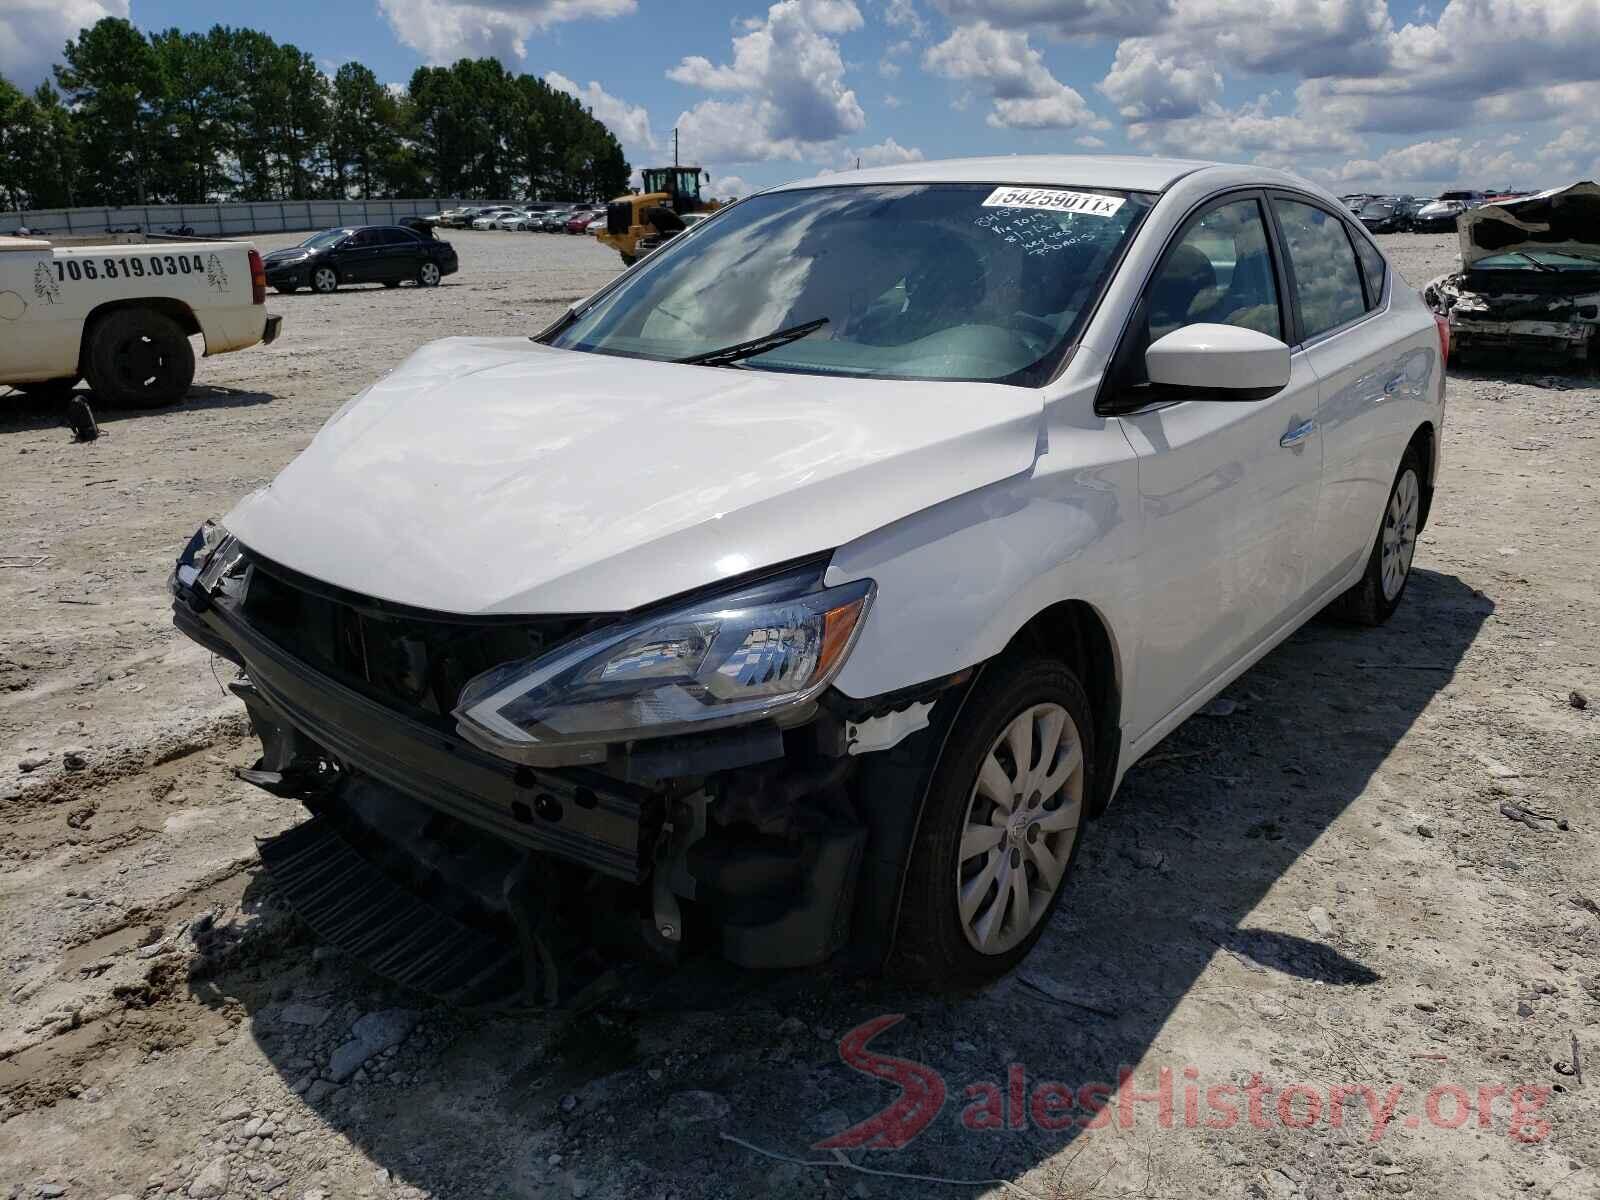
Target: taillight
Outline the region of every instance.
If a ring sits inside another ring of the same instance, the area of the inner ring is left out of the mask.
[[[265,304],[267,284],[263,259],[257,250],[253,247],[248,250],[248,256],[252,287],[252,304],[260,305]]]
[[[1451,344],[1450,332],[1447,318],[1435,313],[1434,318],[1439,336],[1441,357],[1441,366],[1448,366]]]

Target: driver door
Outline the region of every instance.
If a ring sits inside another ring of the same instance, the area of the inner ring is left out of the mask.
[[[1119,417],[1137,457],[1143,529],[1138,570],[1141,636],[1131,729],[1137,738],[1231,669],[1291,620],[1307,602],[1322,469],[1322,442],[1316,423],[1319,384],[1304,353],[1294,352],[1289,385],[1266,400],[1193,399],[1154,405]],[[1281,265],[1262,194],[1233,193],[1192,216],[1162,257],[1117,356],[1110,386],[1135,387],[1144,380],[1143,353],[1152,341],[1184,325],[1204,322],[1237,325],[1291,341],[1291,320]]]

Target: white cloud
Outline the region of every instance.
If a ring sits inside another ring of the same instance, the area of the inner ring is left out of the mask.
[[[1007,29],[1031,28],[1061,36],[1137,34],[1150,28],[1171,10],[1174,0],[934,0],[935,5],[955,24],[980,22]]]
[[[555,89],[572,95],[588,106],[594,116],[607,126],[627,150],[653,150],[658,144],[651,130],[648,110],[642,106],[632,105],[608,93],[597,81],[591,81],[586,88],[580,88],[576,82],[557,72],[551,71],[545,74],[544,81]]]
[[[1145,148],[1168,154],[1199,159],[1237,160],[1265,155],[1294,158],[1307,155],[1356,154],[1360,143],[1348,133],[1297,113],[1283,114],[1272,112],[1273,96],[1262,96],[1233,110],[1211,105],[1204,113],[1172,120],[1131,122],[1127,127],[1130,137]]]
[[[914,0],[885,0],[884,9],[884,21],[889,26],[907,31],[910,37],[917,38],[923,37],[927,30],[926,23],[917,8]]]
[[[902,69],[898,63],[886,56],[879,60],[878,69],[880,76],[886,79],[894,79],[900,75]]]
[[[741,177],[736,175],[723,175],[712,179],[709,189],[709,194],[722,199],[731,199],[746,196],[757,190]]]
[[[528,38],[556,24],[589,18],[613,18],[634,13],[638,0],[405,0],[378,0],[378,5],[400,41],[421,53],[431,63],[446,63],[461,57],[493,56],[508,64],[526,58]]]
[[[679,116],[677,124],[686,150],[706,161],[741,163],[808,157],[814,148],[859,131],[867,121],[853,90],[844,85],[845,67],[836,37],[862,27],[862,14],[850,0],[781,0],[771,5],[765,18],[746,23],[746,32],[734,37],[732,60],[719,65],[702,56],[688,56],[666,74],[678,83],[735,96],[732,100],[704,100]]]
[[[76,37],[79,31],[108,16],[128,18],[130,14],[129,0],[0,0],[0,72],[19,87],[28,90],[49,78],[51,65],[61,61],[62,49],[67,41]]]
[[[1165,56],[1151,39],[1129,38],[1119,44],[1111,69],[1098,86],[1100,91],[1117,104],[1120,115],[1129,120],[1173,119],[1195,115],[1215,105],[1222,93],[1223,82],[1220,71],[1203,61],[1186,65],[1172,56]]]
[[[1075,138],[1075,143],[1080,146],[1089,149],[1097,149],[1104,148],[1107,144],[1104,139],[1094,135],[1083,135]]]
[[[920,148],[900,146],[892,136],[877,144],[856,149],[846,149],[841,157],[847,167],[854,167],[858,159],[862,168],[923,161],[924,155]]]
[[[982,22],[959,27],[944,41],[928,49],[923,57],[924,68],[946,78],[983,84],[989,92],[994,105],[986,121],[993,127],[1034,129],[1083,127],[1104,129],[1109,124],[1092,111],[1078,92],[1057,80],[1044,63],[1041,53],[1029,45],[1027,33],[997,29]]]
[[[892,110],[896,110],[903,106],[903,102],[899,96],[892,94],[887,94],[883,97],[883,101],[884,106]]]

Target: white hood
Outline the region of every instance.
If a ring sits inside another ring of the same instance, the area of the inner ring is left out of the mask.
[[[866,380],[674,364],[551,349],[522,338],[451,338],[427,345],[336,415],[272,484],[244,499],[223,522],[247,547],[311,577],[380,599],[457,614],[623,611],[756,568],[827,550],[945,499],[1031,469],[1042,437],[1042,399],[1036,390],[994,385]]]

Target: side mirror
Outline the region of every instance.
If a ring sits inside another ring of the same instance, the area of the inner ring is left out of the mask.
[[[1154,341],[1145,352],[1145,364],[1152,391],[1170,399],[1209,399],[1223,401],[1251,401],[1265,399],[1287,387],[1291,372],[1289,347],[1278,339],[1250,329],[1224,324],[1198,323],[1182,327]]]

